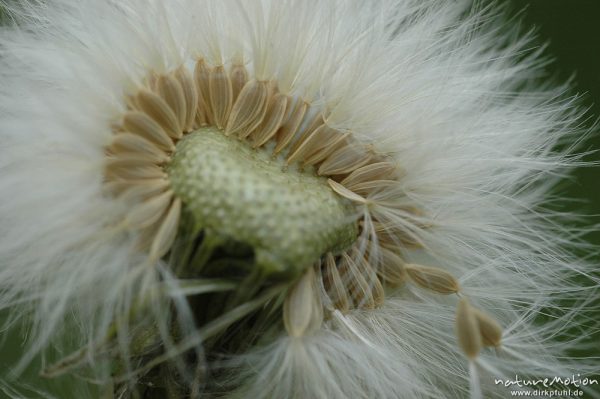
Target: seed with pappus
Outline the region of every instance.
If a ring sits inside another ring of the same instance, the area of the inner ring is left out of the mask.
[[[558,143],[581,141],[581,112],[563,94],[565,87],[533,89],[530,80],[542,64],[527,35],[520,39],[502,23],[502,14],[464,1],[134,0],[54,0],[5,4],[14,21],[0,35],[0,137],[0,306],[31,323],[31,336],[16,373],[33,363],[41,353],[60,353],[54,361],[44,361],[39,378],[79,376],[114,398],[422,398],[505,397],[507,390],[492,380],[516,374],[535,377],[598,372],[595,362],[566,355],[587,337],[560,340],[574,325],[597,287],[579,288],[572,277],[588,275],[590,266],[572,253],[585,247],[562,223],[563,216],[546,209],[554,186],[580,156]],[[535,317],[560,303],[560,311],[551,322],[537,322]],[[5,382],[19,393],[19,382]]]

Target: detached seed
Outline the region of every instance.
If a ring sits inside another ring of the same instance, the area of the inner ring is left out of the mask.
[[[465,298],[462,298],[458,304],[456,314],[456,333],[459,345],[465,354],[470,360],[474,360],[478,355],[482,347],[482,340],[474,310]]]
[[[476,318],[483,345],[487,347],[498,347],[501,345],[502,333],[502,329],[498,322],[491,317],[478,309],[472,308]]]
[[[455,277],[449,273],[439,268],[412,264],[407,264],[405,267],[405,271],[412,282],[421,287],[427,289],[446,295],[456,293],[460,290],[459,284]]]

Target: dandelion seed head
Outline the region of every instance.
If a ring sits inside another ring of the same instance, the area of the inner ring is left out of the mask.
[[[23,366],[65,332],[65,320],[73,319],[83,348],[43,370],[50,377],[87,365],[98,380],[112,382],[118,395],[161,393],[198,397],[202,392],[247,397],[457,397],[501,394],[488,377],[521,373],[594,372],[594,365],[564,355],[579,339],[557,343],[596,288],[580,289],[570,277],[587,274],[589,266],[571,252],[582,245],[557,214],[544,208],[554,184],[580,160],[572,148],[557,150],[557,144],[578,138],[581,114],[573,100],[563,99],[566,88],[526,88],[544,62],[537,51],[525,53],[531,39],[503,32],[502,18],[464,2],[379,0],[374,2],[294,1],[133,0],[129,2],[60,0],[6,5],[16,18],[1,38],[0,131],[2,135],[0,193],[0,307],[15,307],[33,316],[33,335]],[[559,299],[576,304],[541,326],[533,319]]]

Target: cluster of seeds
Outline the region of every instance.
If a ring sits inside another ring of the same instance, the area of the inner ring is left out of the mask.
[[[172,72],[151,75],[136,93],[127,97],[128,109],[115,126],[113,139],[107,151],[106,188],[110,194],[128,201],[132,206],[122,225],[138,233],[140,248],[148,252],[152,260],[159,259],[169,251],[176,236],[183,202],[175,195],[165,171],[178,142],[185,134],[206,126],[216,127],[226,136],[236,137],[255,149],[270,150],[274,157],[283,157],[285,165],[294,165],[316,175],[326,177],[332,190],[352,203],[366,215],[372,205],[385,206],[374,199],[376,194],[393,193],[403,174],[393,160],[356,139],[352,134],[330,127],[321,111],[303,99],[279,92],[277,82],[251,79],[244,65],[210,67],[204,60],[198,60],[193,75],[183,66]],[[304,274],[289,291],[283,307],[285,327],[291,336],[301,336],[318,327],[326,316],[336,311],[345,313],[353,309],[372,309],[382,305],[385,295],[384,287],[397,287],[407,282],[440,294],[459,294],[460,286],[454,277],[442,269],[405,263],[399,248],[419,245],[400,228],[388,225],[369,214],[369,219],[356,220],[361,229],[354,245],[340,253],[325,252]],[[469,358],[475,358],[482,346],[498,346],[502,332],[498,324],[488,316],[472,307],[462,297],[457,310],[457,331],[460,345]],[[418,209],[403,207],[404,211],[418,215]]]

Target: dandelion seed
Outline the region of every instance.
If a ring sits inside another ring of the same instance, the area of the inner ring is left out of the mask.
[[[500,387],[479,380],[478,372],[493,369],[505,374],[595,370],[592,364],[562,356],[570,344],[552,345],[580,305],[550,326],[536,326],[531,317],[558,298],[585,301],[591,290],[577,290],[570,275],[586,272],[587,265],[570,253],[573,236],[554,221],[559,216],[541,209],[557,174],[570,165],[571,155],[554,148],[576,130],[579,113],[557,98],[561,90],[518,93],[528,70],[537,67],[536,55],[521,57],[529,39],[507,42],[513,34],[498,37],[490,10],[466,14],[467,7],[455,2],[380,0],[374,2],[296,1],[131,0],[126,6],[106,0],[59,0],[51,6],[36,2],[8,6],[18,22],[1,37],[0,133],[3,141],[0,182],[0,307],[32,311],[34,330],[22,367],[62,336],[60,325],[70,320],[80,329],[69,331],[83,346],[42,371],[49,377],[87,366],[90,374],[120,397],[145,396],[198,397],[204,393],[236,397],[381,397],[418,398],[498,395]],[[489,347],[501,348],[511,359],[489,355]]]
[[[478,322],[474,312],[469,303],[464,298],[458,303],[456,318],[456,327],[458,340],[461,348],[468,358],[471,360],[475,359],[478,355],[482,347],[482,339],[479,330]]]
[[[441,269],[412,264],[409,264],[404,266],[405,271],[412,282],[423,288],[429,289],[440,294],[448,294],[457,293],[460,288],[457,280],[449,273]]]
[[[501,342],[502,334],[502,329],[498,323],[498,322],[493,319],[489,316],[477,309],[474,309],[473,311],[475,315],[482,340],[483,346],[488,346],[499,347]]]

